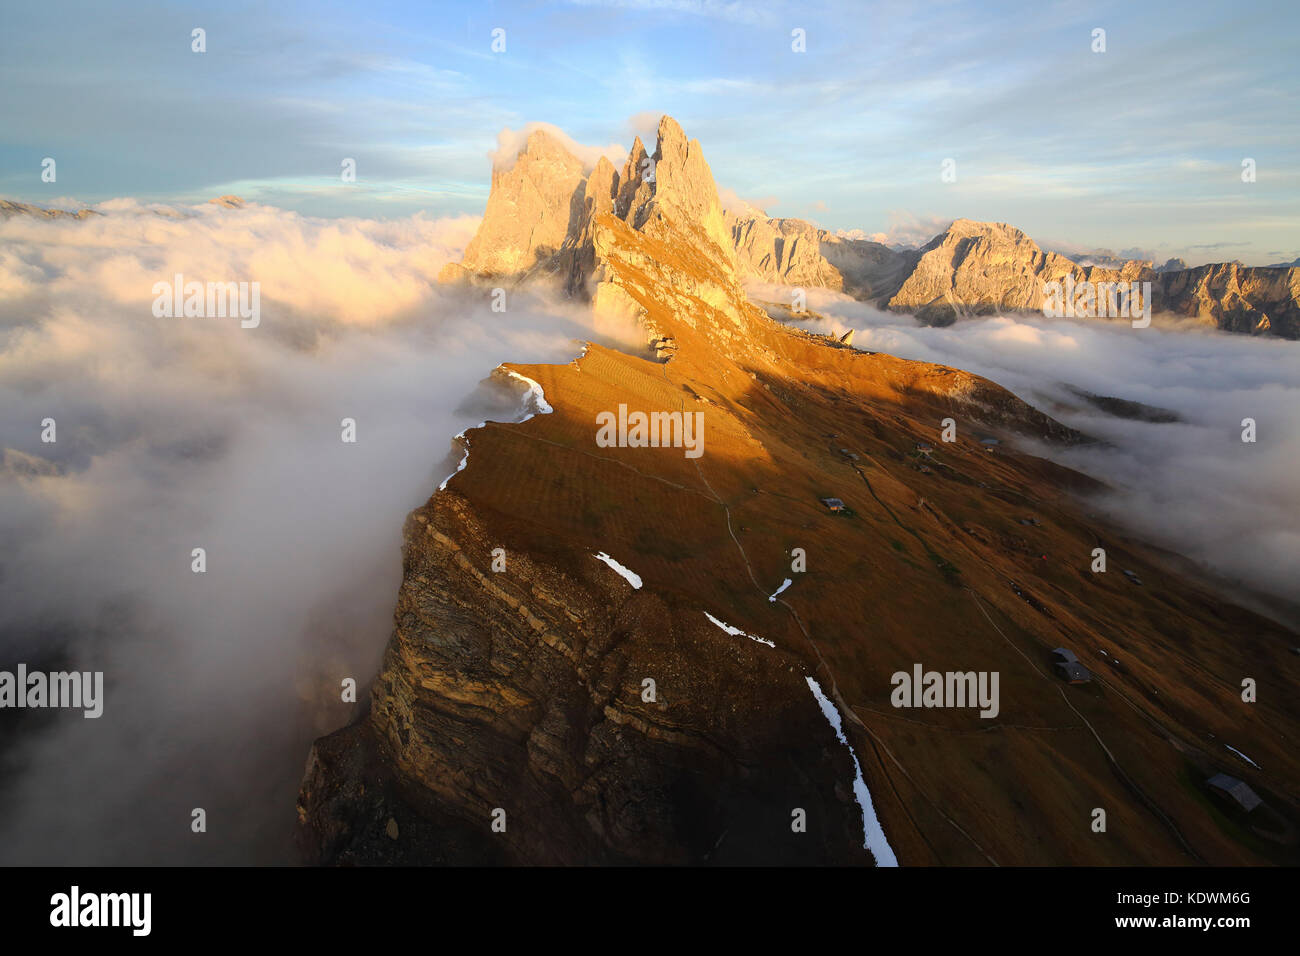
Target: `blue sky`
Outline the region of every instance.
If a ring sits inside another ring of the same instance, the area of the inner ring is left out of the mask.
[[[0,195],[25,201],[98,201],[117,197],[196,202],[228,191],[314,215],[388,217],[482,212],[498,131],[536,121],[554,123],[583,144],[627,143],[650,117],[670,112],[700,141],[720,186],[777,214],[906,239],[925,237],[956,216],[1010,222],[1049,247],[1266,264],[1300,257],[1300,70],[1295,53],[1300,4],[1280,3],[712,3],[701,0],[593,0],[589,2],[123,3],[5,3],[0,19]],[[344,185],[338,175],[343,157],[356,158],[358,182]],[[41,160],[56,158],[58,182],[41,182]],[[206,29],[207,53],[190,52],[194,27]],[[1106,29],[1106,53],[1092,53],[1092,30]],[[806,30],[807,53],[791,51],[794,28]],[[1243,184],[1240,164],[1254,158],[1258,179]],[[495,27],[506,30],[506,52],[490,50]],[[941,182],[941,163],[952,158],[957,181]]]

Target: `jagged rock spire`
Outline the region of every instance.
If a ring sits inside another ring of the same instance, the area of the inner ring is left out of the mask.
[[[639,231],[653,220],[662,221],[655,230],[676,229],[680,244],[698,243],[702,238],[718,248],[702,250],[707,257],[734,268],[734,253],[715,184],[698,140],[688,141],[678,122],[666,115],[659,124],[656,151],[652,157],[637,136],[619,174],[604,156],[589,173],[558,139],[541,128],[533,132],[511,166],[493,169],[492,187],[482,224],[467,248],[460,266],[444,270],[443,279],[469,274],[517,279],[538,271],[561,277],[572,292],[582,289],[597,259],[594,237],[595,224],[600,216],[612,214]]]
[[[482,223],[467,248],[461,264],[466,271],[479,275],[508,276],[524,274],[558,251],[584,214],[585,178],[582,162],[545,129],[536,129],[530,135],[511,167],[494,167],[490,194]]]

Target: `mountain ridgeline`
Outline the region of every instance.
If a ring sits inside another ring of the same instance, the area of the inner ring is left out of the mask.
[[[1061,444],[1088,440],[988,380],[953,368],[863,351],[774,321],[744,295],[746,278],[842,288],[872,300],[934,302],[945,288],[978,286],[974,263],[998,261],[1018,284],[1071,266],[1008,229],[961,222],[917,254],[833,238],[776,220],[728,221],[700,146],[665,116],[652,155],[638,139],[620,171],[604,159],[589,169],[543,130],[493,173],[486,215],[462,260],[440,276],[471,294],[542,282],[641,329],[645,350],[620,351],[593,344],[567,365],[503,365],[495,380],[534,382],[532,418],[467,430],[465,464],[404,523],[403,576],[385,659],[355,720],[312,746],[298,802],[300,847],[312,863],[719,864],[1126,864],[1295,862],[1294,825],[1300,818],[1300,707],[1289,690],[1300,677],[1294,632],[1226,600],[1179,558],[1133,540],[1077,503],[1097,482],[1016,449],[1018,435]],[[892,677],[921,669],[997,676],[998,707],[900,708]],[[698,458],[669,443],[598,442],[597,422],[620,410],[699,417],[703,441]],[[1221,771],[1247,781],[1271,808],[1265,832],[1214,803],[1203,782]],[[1052,650],[1069,646],[1095,679],[1075,687],[1055,676]],[[1001,290],[997,302],[1032,309],[1032,292]],[[1242,703],[1241,678],[1259,681],[1258,703]],[[1111,562],[1103,574],[1093,568],[1099,546]],[[1097,832],[1094,808],[1104,808],[1110,825]]]
[[[1006,224],[956,220],[919,250],[898,249],[873,241],[840,237],[803,220],[724,212],[698,142],[670,135],[650,157],[638,137],[620,173],[603,156],[590,172],[545,130],[536,130],[512,167],[495,169],[485,221],[460,264],[449,266],[443,277],[522,278],[541,273],[560,276],[570,291],[582,291],[592,275],[594,233],[599,216],[610,214],[639,231],[653,218],[671,212],[703,229],[742,279],[842,292],[883,309],[909,313],[930,324],[945,325],[963,316],[1042,311],[1049,283],[1151,282],[1154,313],[1238,333],[1300,338],[1300,269],[1293,267],[1247,267],[1234,262],[1179,269],[1178,259],[1156,268],[1151,261],[1106,259],[1106,265],[1084,264],[1043,249],[1021,231]]]
[[[1094,283],[1151,282],[1153,313],[1238,333],[1300,338],[1300,269],[1293,267],[1247,267],[1234,262],[1179,269],[1179,259],[1156,268],[1151,261],[1133,260],[1084,266],[1065,256],[1042,249],[1021,231],[1009,225],[959,219],[919,250],[896,249],[870,240],[842,238],[799,219],[729,218],[742,276],[765,282],[837,290],[883,309],[913,314],[928,324],[945,325],[963,316],[1042,311],[1045,287],[1054,282]]]

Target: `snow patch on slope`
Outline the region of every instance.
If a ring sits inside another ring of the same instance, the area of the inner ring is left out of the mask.
[[[467,465],[469,456],[469,440],[466,435],[467,430],[454,435],[454,440],[462,440],[465,449],[464,454],[455,471],[446,477],[438,486],[439,491],[444,490],[453,476],[464,470]],[[481,422],[477,427],[481,428],[485,426],[486,422]]]
[[[766,645],[775,648],[774,642],[756,636],[748,633],[740,629],[725,623],[706,611],[705,614],[711,622],[729,634],[736,636],[745,636],[752,640]]]
[[[1261,769],[1258,764],[1232,746],[1225,744],[1226,749],[1231,751],[1249,763],[1257,769]]]
[[[864,830],[864,847],[871,851],[879,867],[898,867],[897,859],[885,836],[883,829],[876,815],[870,794],[865,784],[858,759],[843,731],[841,716],[835,706],[824,694],[818,683],[811,677],[806,677],[807,682],[838,739],[848,748],[855,768],[854,792],[862,811]]]
[[[637,574],[618,562],[605,552],[599,552],[593,556],[606,564],[626,580],[636,589],[642,588],[642,579]]]
[[[502,367],[508,376],[525,384],[528,389],[528,394],[532,399],[537,414],[551,414],[554,409],[546,400],[543,390],[539,383],[510,369]],[[520,421],[526,421],[533,417],[533,413],[529,413]]]
[[[528,412],[516,420],[516,424],[526,422],[537,414],[551,414],[554,409],[546,400],[542,387],[536,381],[502,366],[498,367],[510,377],[523,383],[528,389],[524,397],[521,411],[531,406],[535,411]],[[469,454],[469,441],[464,430],[454,437],[464,441],[465,453],[455,471],[438,485],[438,491],[444,490],[452,477],[467,466]],[[488,422],[479,422],[478,428],[484,427]]]
[[[768,598],[769,602],[774,602],[778,596],[791,586],[793,582],[792,579],[786,578],[778,589]]]
[[[468,463],[469,451],[468,439],[465,439],[465,451],[463,456],[456,469],[456,471],[446,477],[438,486],[439,491],[445,490],[449,482],[454,475],[464,470]]]

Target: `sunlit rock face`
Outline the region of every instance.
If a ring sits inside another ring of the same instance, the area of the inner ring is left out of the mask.
[[[1042,312],[1050,283],[1103,284],[1150,282],[1154,313],[1241,333],[1300,338],[1300,269],[1292,267],[1245,267],[1233,262],[1188,268],[1178,259],[1156,269],[1150,261],[1132,260],[1086,266],[1040,247],[1023,232],[1007,224],[957,220],[919,250],[897,250],[866,240],[841,238],[798,219],[731,218],[729,222],[741,277],[767,283],[838,290],[883,308],[917,315],[923,321],[942,326],[964,316]],[[1117,315],[1079,315],[1090,318],[1113,318]]]

